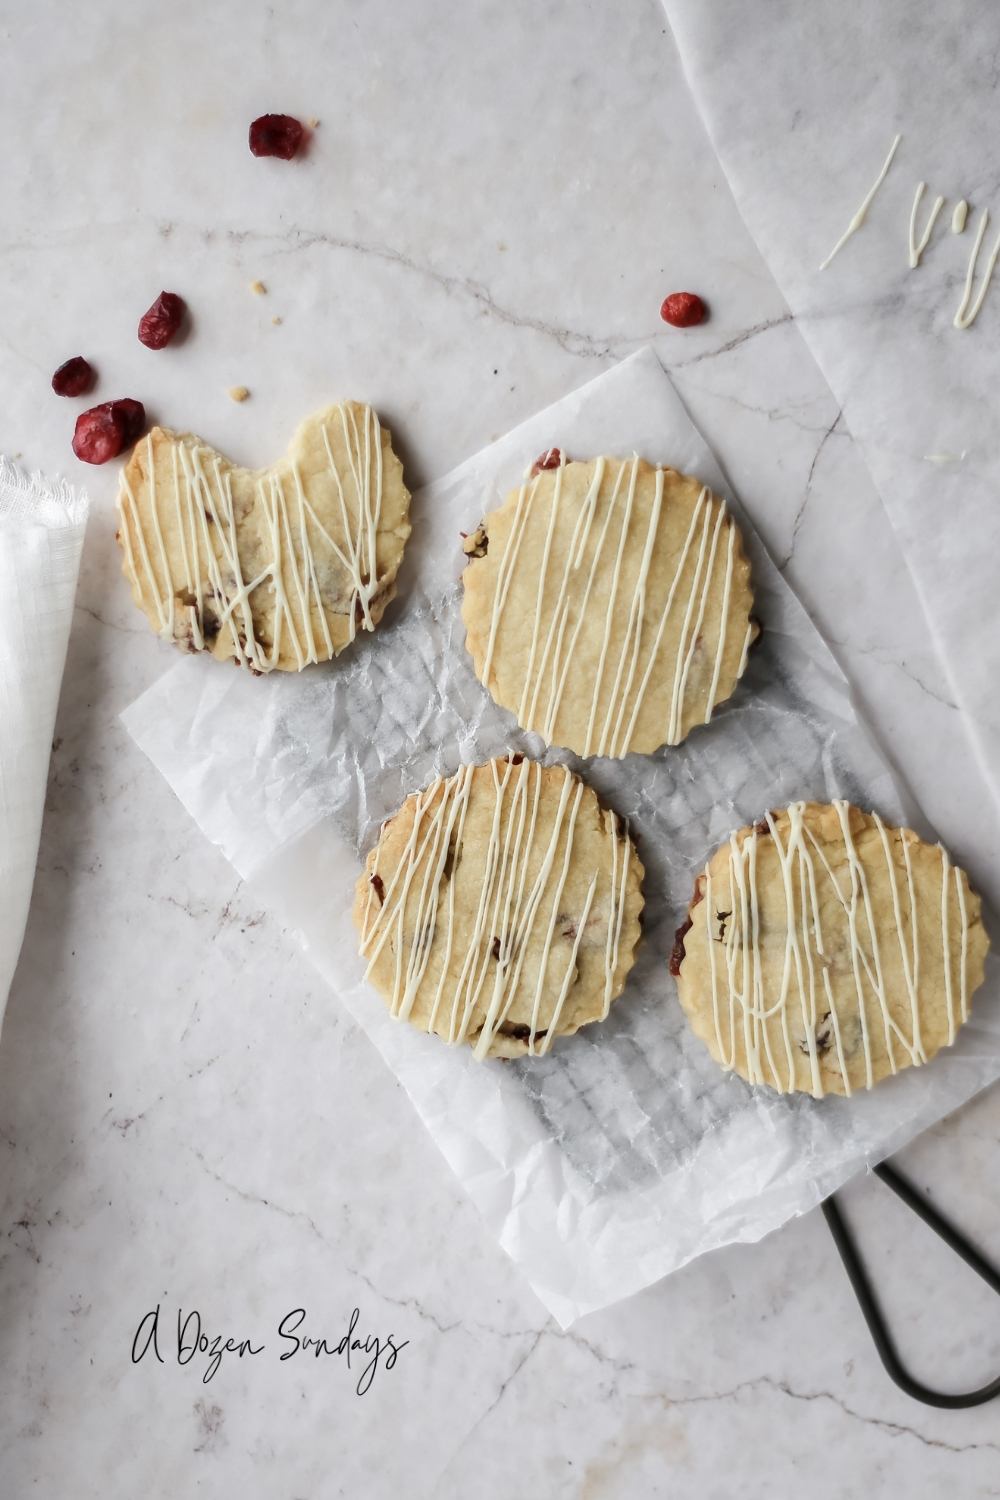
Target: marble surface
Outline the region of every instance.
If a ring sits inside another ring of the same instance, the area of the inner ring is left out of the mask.
[[[998,308],[990,277],[1000,247],[995,224],[999,181],[990,125],[996,106],[1000,11],[978,0],[849,0],[809,17],[807,46],[787,46],[788,28],[798,11],[791,0],[779,0],[747,26],[741,0],[664,0],[689,82],[741,212],[843,411],[903,546],[958,703],[969,713],[984,777],[1000,805],[1000,722],[995,687],[1000,670],[1000,633],[982,626],[996,615],[995,531],[1000,459],[991,407]],[[892,159],[858,231],[829,259],[863,196],[870,190],[892,144]],[[953,326],[966,297],[983,304],[970,328]],[[909,248],[923,233],[934,201],[943,209],[920,255]],[[963,200],[969,212],[964,233],[952,233],[953,210]]]
[[[871,1350],[820,1215],[809,1215],[761,1244],[711,1255],[637,1298],[559,1333],[481,1226],[383,1066],[285,933],[252,903],[121,729],[117,714],[172,661],[129,606],[112,541],[114,474],[87,474],[95,502],[59,715],[33,907],[0,1048],[2,1178],[0,1471],[10,1495],[157,1496],[248,1490],[263,1500],[324,1500],[328,1496],[723,1496],[806,1492],[823,1500],[893,1485],[915,1496],[1000,1494],[997,1410],[953,1414],[915,1406],[888,1383]],[[71,408],[46,390],[52,367],[79,350],[101,365],[101,395],[141,395],[158,418],[192,427],[248,463],[268,460],[302,412],[339,393],[372,400],[397,432],[415,486],[640,344],[651,341],[849,676],[881,742],[935,824],[983,880],[996,842],[964,724],[953,705],[894,536],[848,429],[741,222],[698,121],[657,0],[610,10],[516,3],[374,9],[333,5],[172,7],[169,22],[145,0],[123,13],[100,1],[83,14],[43,4],[5,17],[8,71],[0,115],[20,151],[9,161],[0,282],[0,448],[71,475]],[[867,1252],[893,1259],[885,1293],[905,1354],[943,1383],[971,1386],[996,1372],[996,1301],[871,1181],[844,1194]],[[909,1173],[989,1246],[1000,1110],[994,1089],[902,1153]],[[358,1333],[409,1341],[360,1398],[341,1357],[279,1359],[278,1320],[300,1306],[309,1332],[335,1345],[358,1307]],[[320,118],[308,158],[289,166],[249,158],[245,122],[268,107]],[[206,1385],[203,1358],[179,1368],[169,1338],[178,1306],[200,1309],[207,1332],[267,1344],[260,1356],[229,1356]],[[156,356],[134,343],[134,319],[163,285],[190,299],[194,325],[183,346]],[[658,323],[659,299],[678,285],[703,291],[714,313],[705,328],[680,335]],[[129,1361],[138,1319],[160,1302],[165,1363]],[[253,393],[240,408],[225,393],[239,382]],[[114,89],[94,83],[113,60]]]

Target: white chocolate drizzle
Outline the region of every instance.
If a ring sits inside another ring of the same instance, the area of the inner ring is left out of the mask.
[[[897,134],[894,139],[878,176],[849,223],[846,229],[820,266],[820,271],[825,270],[847,242],[863,224],[870,206],[887,175],[901,140],[901,135]]]
[[[244,577],[231,475],[214,451],[181,441],[172,442],[172,480],[165,495],[158,492],[151,435],[145,440],[149,506],[140,507],[125,470],[118,499],[127,564],[143,602],[151,601],[162,638],[189,637],[192,648],[200,651],[220,630],[228,636],[236,662],[261,674],[274,670],[286,638],[299,668],[335,654],[327,616],[331,606],[321,592],[317,567],[332,557],[347,576],[349,639],[353,641],[357,628],[374,629],[370,605],[378,589],[376,542],[382,503],[383,462],[380,421],[372,408],[364,406],[360,425],[353,407],[341,403],[321,424],[322,437],[345,539],[341,545],[324,526],[307,494],[299,467],[293,462],[284,477],[276,468],[255,478],[265,561],[252,578]],[[251,599],[259,588],[269,590],[274,616],[273,639],[268,648],[256,637]],[[346,473],[340,473],[330,441],[329,422],[338,420],[348,457]],[[167,515],[175,529],[181,558],[168,552],[163,528]]]
[[[566,883],[573,860],[576,825],[586,787],[580,780],[563,769],[556,816],[547,835],[539,829],[543,771],[538,762],[506,760],[490,762],[493,802],[477,907],[464,953],[455,954],[455,882],[451,875],[459,859],[477,769],[468,765],[448,780],[439,777],[417,796],[412,826],[406,844],[390,878],[381,881],[376,850],[362,924],[361,955],[368,958],[366,978],[387,946],[394,959],[390,1012],[396,1019],[408,1019],[434,953],[439,976],[426,1026],[452,1044],[472,1042],[476,1059],[483,1059],[505,1026],[515,1001],[529,1000],[531,1018],[524,1038],[530,1056],[548,1052],[578,971],[578,957],[587,926],[603,937],[604,990],[602,1018],[609,1013],[618,966],[631,848],[626,828],[618,833],[614,816],[606,815],[610,876],[595,867],[579,912],[564,908]],[[529,950],[539,956],[534,980],[524,972]],[[376,895],[376,876],[384,888]],[[453,978],[453,961],[461,966]]]
[[[978,259],[989,221],[989,211],[984,208],[969,258],[961,301],[952,321],[956,330],[967,330],[975,321],[983,305],[1000,253],[1000,234],[995,242],[987,259],[978,290],[973,294]],[[918,216],[927,184],[922,181],[917,184],[909,218],[908,233],[908,263],[911,269],[917,268],[929,243],[940,214],[947,200],[942,195],[936,197],[929,211],[922,230],[918,233]],[[886,178],[902,136],[897,133],[878,176],[842,235],[818,269],[824,270],[863,223],[874,198]],[[956,235],[962,234],[966,227],[970,206],[963,197],[955,205],[951,219],[951,232]]]
[[[603,606],[603,631],[593,680],[590,713],[580,754],[619,757],[627,753],[654,669],[669,675],[670,697],[662,742],[676,745],[684,735],[684,715],[695,652],[707,631],[706,614],[713,586],[720,586],[722,599],[713,647],[713,670],[703,718],[707,724],[714,706],[731,625],[737,535],[735,524],[705,486],[701,489],[655,627],[646,625],[648,581],[661,521],[665,472],[657,467],[653,500],[641,539],[641,553],[630,599],[623,585],[623,561],[631,534],[640,461],[638,455],[618,467],[602,521],[594,528],[603,495],[606,462],[596,459],[593,476],[582,504],[569,515],[563,495],[564,457],[556,472],[543,545],[524,680],[516,712],[519,724],[536,729],[550,743],[560,743],[558,719],[578,642],[592,598]],[[519,555],[541,479],[527,476],[520,487],[510,530],[497,575],[481,679],[488,685]],[[661,642],[675,609],[682,614],[678,645],[672,664],[661,661]],[[570,538],[559,563],[553,563],[554,540],[562,524]],[[611,562],[611,577],[606,596],[595,582],[602,559]],[[626,613],[624,638],[616,657],[612,647],[615,622]],[[755,628],[747,624],[738,675],[742,675]],[[596,539],[585,579],[582,574],[586,549],[596,529]],[[607,705],[599,722],[597,708],[607,690]]]
[[[805,802],[789,805],[787,841],[782,845],[775,818],[769,813],[764,821],[779,863],[784,890],[784,923],[770,922],[784,948],[780,977],[775,981],[773,962],[765,985],[757,879],[758,827],[740,842],[735,833],[730,837],[728,871],[721,890],[705,867],[702,920],[708,945],[713,1023],[719,1059],[727,1070],[735,1068],[738,1038],[742,1040],[748,1079],[786,1093],[796,1088],[796,1048],[808,1057],[810,1090],[815,1097],[824,1096],[820,1037],[829,1026],[821,1051],[833,1051],[846,1095],[852,1093],[848,1060],[854,1027],[860,1036],[866,1089],[874,1084],[872,1036],[880,1033],[892,1074],[903,1057],[912,1065],[926,1063],[919,1004],[921,969],[926,964],[927,916],[921,923],[906,832],[899,833],[906,881],[901,891],[890,834],[877,814],[872,815],[884,854],[894,919],[892,932],[879,934],[873,915],[868,866],[860,860],[851,831],[849,803],[836,801],[848,879],[838,878],[824,850],[804,821]],[[969,1012],[967,964],[969,927],[963,877],[941,846],[940,948],[950,1044]],[[855,990],[851,1003],[838,1009],[830,979],[829,935],[822,932],[820,890],[827,881],[846,919],[849,964]],[[896,947],[909,1005],[909,1026],[903,1027],[891,1013],[884,968],[888,953]],[[949,930],[956,906],[960,932],[956,977]]]
[[[910,216],[908,241],[910,269],[915,269],[920,263],[921,257],[929,242],[935,224],[945,202],[943,195],[937,197],[930,211],[923,230],[918,240],[916,232],[916,222],[920,203],[926,188],[926,183],[920,182],[917,187]]]
[[[972,293],[979,253],[989,222],[989,210],[984,208],[969,260],[962,298],[953,320],[953,326],[957,329],[967,329],[973,324],[981,308],[990,284],[1000,251],[1000,235],[996,240],[988,257],[978,290],[973,298]]]

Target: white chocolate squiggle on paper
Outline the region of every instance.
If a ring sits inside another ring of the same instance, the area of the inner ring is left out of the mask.
[[[989,222],[989,210],[984,208],[970,255],[961,301],[953,319],[953,326],[957,329],[968,329],[974,322],[984,302],[1000,252],[1000,234],[995,242],[988,257],[978,290],[973,297],[973,288],[979,254]]]
[[[353,641],[358,627],[374,630],[370,604],[378,590],[376,540],[382,504],[383,463],[380,422],[372,408],[363,407],[360,425],[352,407],[341,403],[321,426],[329,473],[336,492],[345,540],[341,546],[323,525],[306,492],[297,464],[284,480],[276,470],[257,479],[257,500],[263,523],[266,561],[253,577],[245,578],[239,548],[231,473],[212,450],[178,441],[172,443],[172,476],[163,494],[157,488],[152,438],[147,436],[148,532],[125,470],[118,499],[122,537],[129,569],[143,600],[152,600],[161,637],[173,640],[184,626],[196,651],[221,631],[229,636],[236,661],[262,674],[274,670],[286,638],[299,668],[335,655],[317,572],[318,558],[334,558],[347,575],[349,639]],[[274,637],[268,649],[255,636],[251,596],[261,587],[270,591],[274,614]],[[348,456],[348,471],[342,475],[334,458],[329,435],[329,421],[339,421]],[[170,514],[181,546],[178,573],[165,545],[163,519]]]
[[[758,828],[741,841],[731,835],[727,878],[715,883],[707,866],[704,875],[704,920],[710,964],[713,1021],[719,1058],[726,1069],[735,1068],[738,1036],[742,1041],[749,1081],[787,1093],[795,1088],[795,1044],[808,1055],[812,1095],[823,1097],[820,1035],[829,1022],[829,1035],[821,1050],[833,1048],[846,1094],[851,1094],[843,1028],[858,1024],[863,1049],[866,1089],[874,1084],[871,1026],[882,1033],[891,1073],[898,1072],[897,1052],[913,1065],[928,1061],[921,1037],[919,995],[921,964],[928,940],[941,945],[950,1044],[969,1013],[967,959],[969,927],[962,876],[941,847],[941,904],[937,936],[921,929],[911,866],[909,840],[901,834],[906,883],[901,891],[888,830],[876,814],[872,815],[883,849],[895,924],[885,943],[896,946],[909,1001],[910,1023],[906,1030],[890,1014],[883,968],[883,949],[873,916],[868,872],[859,857],[850,828],[850,804],[834,802],[839,818],[848,873],[847,883],[839,882],[822,847],[804,821],[805,802],[789,805],[787,843],[782,844],[773,815],[766,815],[767,833],[778,856],[785,897],[784,952],[780,981],[765,991],[760,941],[760,908],[757,883]],[[839,1011],[829,977],[829,957],[821,924],[819,891],[826,881],[832,886],[846,920],[855,994],[853,1003]],[[958,975],[954,975],[949,931],[952,888],[956,895],[960,933]],[[804,1040],[793,1044],[790,1019],[800,1020]],[[718,937],[718,906],[729,908]]]
[[[902,138],[900,134],[896,134],[883,165],[875,181],[858,208],[841,237],[819,267],[821,271],[826,269],[845,244],[863,224],[870,206],[887,175]]]
[[[915,269],[920,263],[921,257],[929,242],[935,224],[946,199],[942,196],[937,197],[928,215],[923,231],[918,238],[916,231],[916,221],[920,203],[926,188],[926,183],[920,182],[917,187],[909,221],[908,251],[910,268]]]
[[[970,255],[961,301],[953,319],[953,326],[958,330],[966,330],[973,325],[984,303],[1000,253],[1000,235],[996,240],[987,259],[978,290],[973,296],[973,291],[979,255],[989,221],[989,211],[984,208]],[[917,217],[926,186],[922,180],[917,186],[910,213],[908,231],[908,262],[911,269],[917,268],[928,245],[937,220],[947,200],[942,196],[936,197],[919,236],[917,230]],[[854,233],[862,226],[876,194],[887,176],[902,137],[897,133],[878,176],[842,235],[818,269],[825,270]],[[969,208],[968,202],[963,198],[957,202],[951,220],[952,234],[960,234],[965,230]]]
[[[592,703],[581,755],[620,757],[627,753],[651,677],[656,669],[670,674],[670,706],[662,732],[665,744],[677,744],[683,737],[684,710],[695,651],[703,639],[707,604],[714,584],[721,583],[722,602],[704,723],[711,717],[730,629],[737,534],[735,524],[705,486],[701,488],[662,608],[651,630],[645,623],[648,583],[663,507],[664,469],[656,468],[653,504],[642,535],[640,560],[630,599],[622,591],[623,562],[633,529],[634,501],[641,460],[621,463],[599,522],[607,463],[598,458],[583,504],[567,515],[562,506],[565,457],[556,471],[543,547],[524,682],[516,712],[519,723],[536,728],[549,743],[559,743],[558,716],[571,675],[574,654],[592,599],[601,598],[603,631],[593,682],[586,685]],[[481,679],[488,684],[521,548],[541,479],[528,476],[521,486],[496,582]],[[660,646],[675,607],[683,613],[677,650],[672,664],[660,661]],[[605,602],[595,582],[601,562],[611,560],[611,578]],[[617,618],[626,613],[625,637],[615,659],[611,644]],[[569,531],[569,542],[558,563],[555,540],[561,525]],[[596,543],[584,580],[580,570],[596,523]],[[738,675],[743,671],[755,626],[747,625]],[[603,717],[598,718],[598,707],[606,688],[608,701]]]
[[[462,839],[477,768],[469,766],[447,780],[439,777],[418,796],[408,841],[390,878],[381,881],[376,851],[362,923],[361,955],[369,959],[366,978],[385,949],[395,956],[390,1011],[397,1019],[408,1019],[434,950],[440,973],[427,1026],[452,1044],[472,1042],[476,1059],[483,1059],[506,1023],[515,999],[523,999],[525,962],[530,948],[542,953],[530,998],[531,1018],[525,1039],[530,1056],[548,1052],[577,972],[577,960],[587,921],[594,915],[605,929],[603,1018],[610,1008],[618,965],[631,847],[626,829],[617,833],[613,816],[607,818],[610,880],[595,868],[580,911],[567,914],[562,903],[573,856],[575,828],[586,787],[564,769],[553,828],[544,835],[538,827],[543,774],[538,762],[491,762],[493,806],[477,909],[464,953],[455,954],[455,883],[451,875],[462,854]],[[569,945],[564,967],[559,971],[558,956],[567,940]],[[460,962],[458,977],[450,980],[453,959]],[[528,869],[537,865],[537,872],[529,884]],[[560,927],[562,942],[554,949]]]

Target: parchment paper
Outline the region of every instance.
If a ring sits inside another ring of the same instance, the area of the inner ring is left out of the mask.
[[[786,0],[748,7],[739,0],[663,0],[691,86],[740,209],[861,447],[901,542],[958,702],[965,709],[989,787],[1000,806],[1000,571],[1000,427],[996,415],[997,340],[1000,335],[1000,273],[971,330],[952,328],[981,211],[992,213],[979,258],[977,287],[1000,228],[1000,160],[996,145],[1000,7],[977,0],[844,0],[839,4],[805,6]],[[928,184],[918,214],[918,233],[939,193],[948,199],[918,269],[908,267],[908,224],[918,182]],[[874,182],[896,132],[904,138],[862,227],[822,273],[819,269]],[[971,206],[964,234],[951,233],[952,210],[963,196]]]
[[[645,350],[547,410],[414,497],[414,527],[397,602],[374,638],[360,638],[340,662],[296,676],[255,680],[206,660],[183,660],[124,714],[127,728],[263,902],[299,933],[316,965],[393,1068],[430,1132],[493,1232],[561,1324],[630,1294],[713,1247],[759,1237],[815,1203],[868,1161],[880,1158],[1000,1074],[1000,1019],[982,999],[958,1045],[928,1069],[912,1071],[853,1101],[785,1100],[722,1073],[687,1029],[666,966],[673,935],[705,856],[732,828],[796,797],[846,795],[895,819],[903,809],[889,773],[853,712],[847,685],[802,608],[750,534],[763,639],[736,697],[681,747],[617,762],[593,759],[583,771],[607,801],[631,819],[647,871],[645,939],[626,991],[604,1024],[591,1026],[541,1060],[483,1063],[390,1019],[382,1000],[364,984],[349,912],[359,855],[403,798],[434,776],[514,747],[539,755],[543,748],[491,702],[471,671],[459,614],[460,530],[470,530],[540,451],[555,443],[572,455],[640,452],[697,474],[724,494],[726,483],[653,354]]]

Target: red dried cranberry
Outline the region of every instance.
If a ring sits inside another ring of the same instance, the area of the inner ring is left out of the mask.
[[[254,120],[249,127],[249,145],[251,153],[256,157],[276,157],[287,161],[296,155],[302,143],[305,133],[302,125],[296,118],[282,114],[266,114]]]
[[[685,940],[694,923],[689,915],[677,930],[669,962],[669,971],[673,977],[679,977],[682,964],[685,957]]]
[[[674,327],[686,327],[695,326],[703,322],[707,314],[706,304],[698,295],[688,292],[677,292],[666,297],[661,306],[660,313],[662,320]]]
[[[535,476],[545,470],[550,470],[558,468],[562,462],[562,453],[558,448],[553,447],[540,454],[532,466],[531,475]]]
[[[146,425],[146,415],[143,403],[133,398],[121,398],[108,404],[123,417],[125,425],[125,446],[132,446],[144,433]]]
[[[126,445],[126,416],[119,410],[115,410],[116,403],[107,402],[80,413],[76,423],[72,443],[74,454],[85,463],[102,464],[117,456]]]
[[[162,349],[174,338],[180,326],[185,310],[185,303],[179,295],[164,290],[139,321],[138,330],[139,341],[147,347],[154,350]]]
[[[62,363],[52,376],[52,390],[60,396],[75,397],[85,394],[92,388],[96,377],[94,369],[83,356],[76,356]]]

